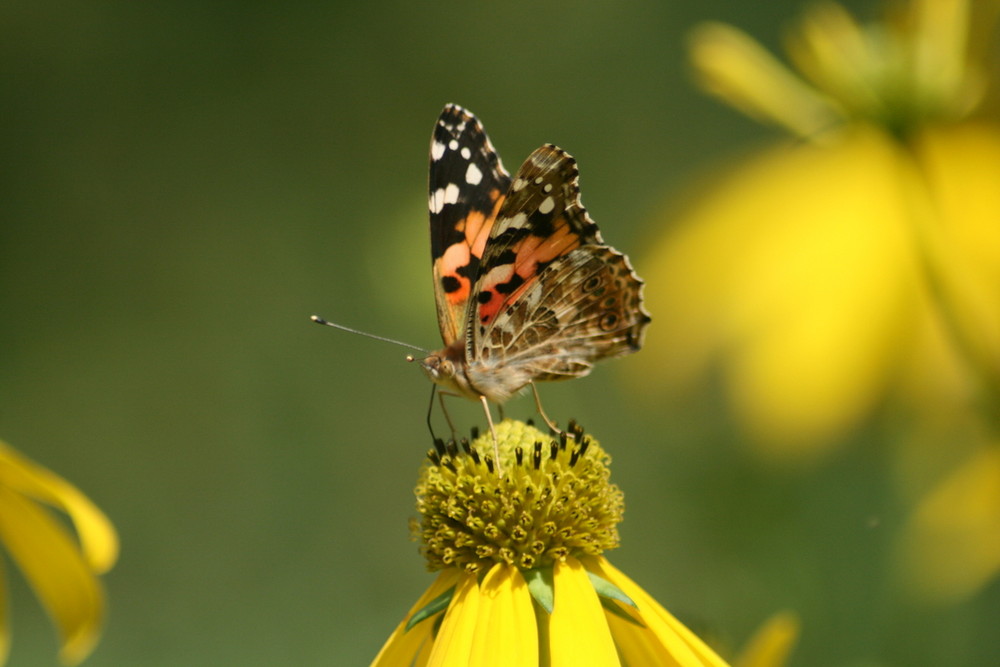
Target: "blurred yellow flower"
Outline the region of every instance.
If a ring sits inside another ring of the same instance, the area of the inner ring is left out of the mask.
[[[505,476],[499,477],[490,454],[494,445],[490,435],[460,445],[440,443],[423,469],[417,492],[421,520],[413,525],[431,569],[441,573],[401,622],[372,663],[373,667],[446,666],[464,667],[552,665],[563,666],[676,665],[686,667],[724,666],[725,662],[627,576],[612,566],[601,553],[618,544],[617,525],[624,511],[621,491],[609,482],[608,457],[595,441],[577,428],[557,440],[521,422],[506,420],[495,427]]]
[[[111,568],[117,559],[118,549],[117,534],[106,516],[77,489],[65,480],[24,457],[0,441],[0,540],[33,589],[59,631],[61,640],[60,659],[66,664],[77,664],[89,655],[100,636],[104,612],[104,594],[97,576]],[[0,664],[6,660],[10,643],[9,625],[5,615],[0,621]],[[46,505],[65,512],[76,530],[76,537],[47,509]]]
[[[977,60],[978,34],[992,26],[997,3],[954,0],[915,0],[882,22],[859,26],[839,5],[825,2],[807,14],[789,49],[802,77],[785,68],[750,37],[732,27],[712,23],[694,32],[691,56],[704,87],[754,116],[790,129],[800,140],[761,153],[713,181],[680,216],[671,216],[667,232],[648,257],[651,311],[669,313],[669,323],[652,332],[641,380],[655,397],[717,372],[734,412],[766,456],[811,458],[818,454],[892,398],[930,412],[978,401],[985,415],[1000,406],[1000,204],[1000,126],[988,119],[970,117],[985,90],[987,72]]]

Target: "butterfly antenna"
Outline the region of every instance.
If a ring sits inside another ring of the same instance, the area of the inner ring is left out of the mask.
[[[351,333],[394,344],[416,350],[426,355],[430,352],[417,346],[393,339],[381,336],[358,330],[328,321],[321,317],[313,314],[310,319],[315,323],[328,326]]]

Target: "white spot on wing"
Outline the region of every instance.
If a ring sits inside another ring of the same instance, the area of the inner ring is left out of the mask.
[[[552,212],[555,206],[555,202],[551,196],[544,199],[541,203],[538,208],[539,212],[546,215]]]
[[[458,200],[460,189],[456,184],[450,184],[443,188],[439,188],[429,195],[429,209],[432,214],[439,214],[445,204],[455,204]]]
[[[471,158],[471,152],[469,148],[467,147],[463,147],[460,152],[463,158],[467,160]]]
[[[447,147],[442,143],[436,141],[432,143],[431,150],[431,156],[434,161],[439,160],[443,155]]]
[[[481,182],[483,175],[482,173],[475,163],[469,163],[465,176],[467,184],[473,185],[477,185]]]
[[[429,198],[429,208],[431,213],[435,214],[440,213],[443,206],[445,191],[439,188],[432,193]]]
[[[457,140],[453,139],[449,142],[448,147],[452,150],[457,150],[459,146],[459,144]]]
[[[527,215],[521,212],[512,217],[496,221],[496,229],[494,233],[498,233],[511,228],[519,229],[527,226]]]

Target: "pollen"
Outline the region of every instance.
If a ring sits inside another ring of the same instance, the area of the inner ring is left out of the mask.
[[[457,441],[437,441],[421,471],[416,493],[420,517],[411,521],[411,530],[431,571],[457,566],[471,573],[486,572],[494,563],[505,563],[523,570],[550,566],[567,558],[596,555],[619,545],[618,524],[623,518],[624,502],[622,490],[610,482],[610,458],[597,442],[574,423],[560,436],[550,436],[523,422],[506,420],[495,427],[504,476],[498,477],[491,433]]]

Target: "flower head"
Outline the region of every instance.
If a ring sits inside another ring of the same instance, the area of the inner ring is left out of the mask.
[[[596,441],[577,427],[555,439],[526,424],[507,419],[495,428],[505,476],[496,475],[494,462],[484,453],[492,450],[492,434],[458,444],[439,444],[422,470],[416,494],[421,517],[413,526],[430,569],[440,574],[386,643],[372,666],[409,665],[574,665],[669,664],[699,666],[725,664],[716,654],[636,584],[607,561],[602,553],[618,545],[617,524],[622,520],[623,493],[610,482],[609,458]]]
[[[78,664],[92,651],[100,635],[104,609],[104,594],[97,576],[111,568],[117,559],[118,541],[114,528],[105,515],[78,490],[65,480],[27,459],[5,444],[0,443],[0,540],[21,570],[59,630],[62,644],[59,657],[65,664]],[[78,535],[74,536],[47,510],[46,505],[67,513]],[[4,617],[0,630],[0,663],[6,658],[9,642],[9,631]]]
[[[430,454],[431,462],[424,467],[416,492],[422,522],[415,528],[431,570],[456,566],[476,575],[500,563],[523,569],[548,568],[570,556],[597,555],[618,545],[617,525],[622,519],[624,507],[623,493],[609,481],[608,455],[579,429],[564,434],[556,441],[526,424],[507,420],[497,432],[501,459],[516,462],[515,473],[497,477],[491,458],[479,456],[481,444],[462,439],[461,444],[438,442],[438,448]]]

